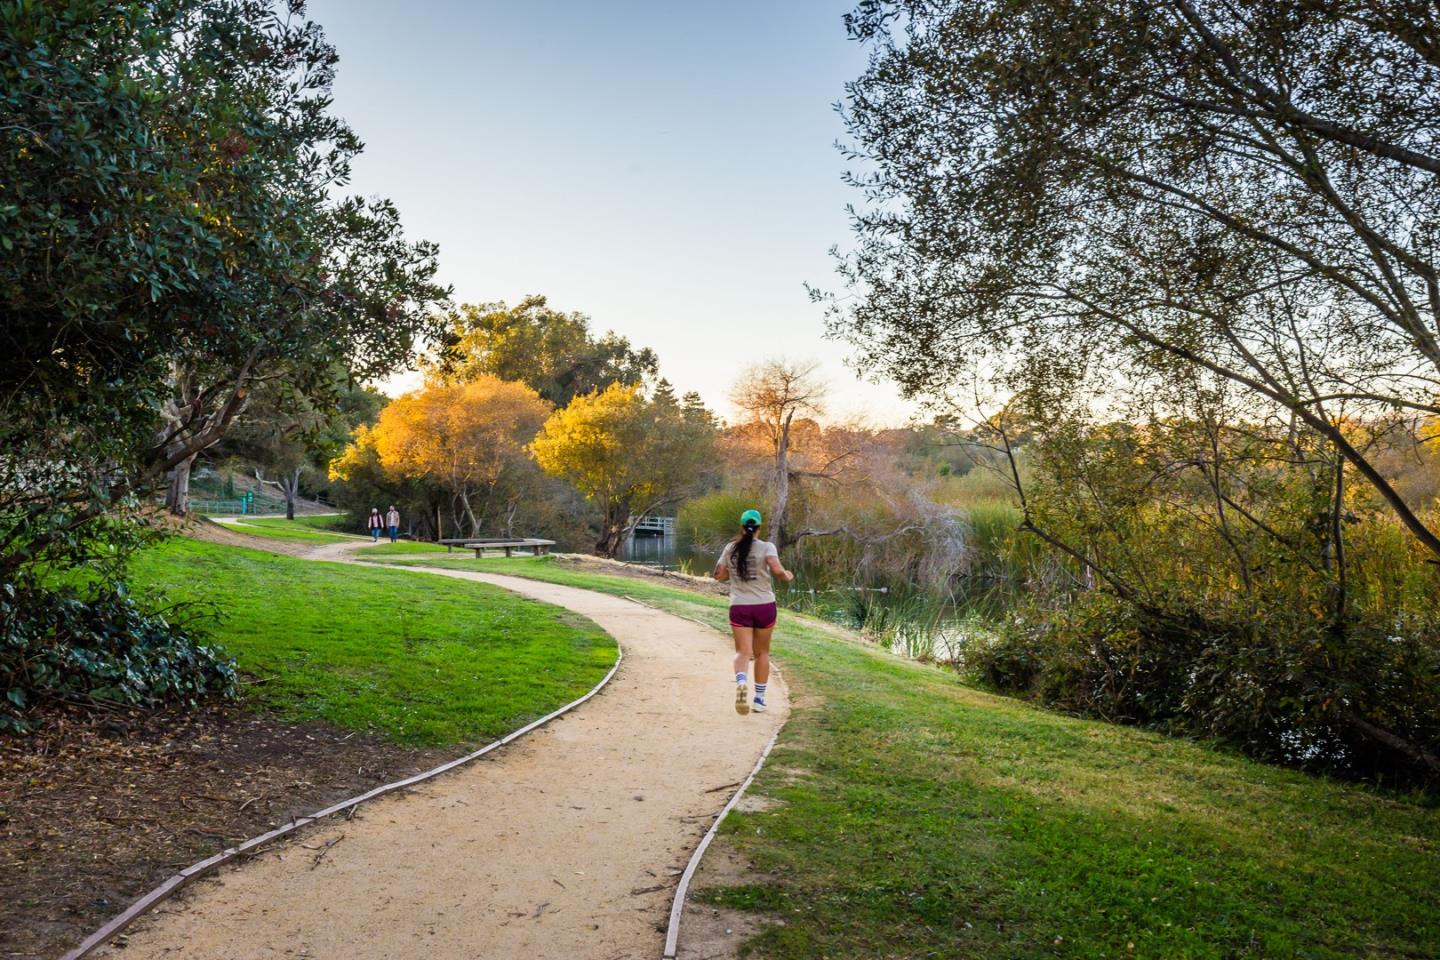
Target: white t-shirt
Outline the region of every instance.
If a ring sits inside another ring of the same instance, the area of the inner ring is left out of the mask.
[[[729,568],[730,576],[728,581],[731,605],[751,605],[777,602],[773,589],[772,575],[767,562],[768,557],[778,557],[778,551],[774,544],[757,538],[752,542],[747,559],[747,567],[752,579],[743,579],[732,560],[732,553],[736,545],[735,541],[727,544],[721,554],[717,565]]]

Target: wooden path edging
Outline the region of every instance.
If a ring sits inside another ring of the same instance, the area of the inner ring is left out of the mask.
[[[696,849],[681,877],[675,893],[667,927],[665,945],[661,960],[676,960],[681,918],[689,884],[706,850],[714,838],[721,823],[729,812],[735,807],[755,777],[760,771],[779,737],[781,730],[777,730],[765,747],[751,772],[718,815]]]
[[[357,796],[341,801],[308,816],[296,818],[284,826],[252,838],[180,870],[130,905],[127,909],[94,932],[78,946],[63,955],[61,960],[81,960],[194,879],[206,875],[224,864],[301,828],[380,796],[421,783],[472,761],[514,741],[584,703],[598,694],[616,674],[623,660],[623,649],[616,637],[617,655],[615,663],[601,680],[583,696],[473,752],[411,777],[379,786]]]

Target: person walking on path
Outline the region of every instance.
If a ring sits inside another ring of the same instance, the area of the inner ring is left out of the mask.
[[[372,542],[378,542],[382,526],[382,518],[377,506],[372,508],[368,521],[368,526],[372,536]]]
[[[717,580],[729,583],[730,595],[729,617],[736,650],[734,665],[736,689],[735,709],[744,716],[752,710],[747,687],[747,667],[754,656],[754,711],[766,711],[765,695],[770,671],[769,658],[772,634],[778,617],[778,609],[773,587],[773,577],[778,576],[787,582],[793,581],[795,575],[783,567],[776,546],[755,536],[763,520],[759,511],[750,508],[741,515],[741,531],[722,551],[713,573]]]
[[[392,504],[389,508],[385,518],[390,540],[393,543],[397,542],[400,520],[400,516],[396,507]]]

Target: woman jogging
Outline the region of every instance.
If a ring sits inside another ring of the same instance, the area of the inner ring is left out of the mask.
[[[368,524],[372,537],[372,542],[378,542],[381,532],[383,524],[382,518],[378,507],[372,507],[369,517]]]
[[[758,712],[766,711],[765,695],[770,669],[769,655],[773,630],[777,619],[777,606],[771,579],[777,575],[787,582],[793,581],[795,575],[783,567],[776,546],[755,536],[763,518],[757,510],[749,509],[741,515],[741,533],[724,548],[713,573],[717,580],[730,583],[730,618],[736,651],[734,662],[736,690],[735,709],[741,715],[748,714],[752,708],[748,697],[746,669],[753,654],[755,662],[754,677],[755,681],[753,709]]]

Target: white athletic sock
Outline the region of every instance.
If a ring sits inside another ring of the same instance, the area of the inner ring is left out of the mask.
[[[758,702],[764,702],[767,684],[757,682],[754,686],[754,699]]]
[[[744,672],[738,672],[736,675],[736,684],[742,684],[747,682],[747,674]]]

